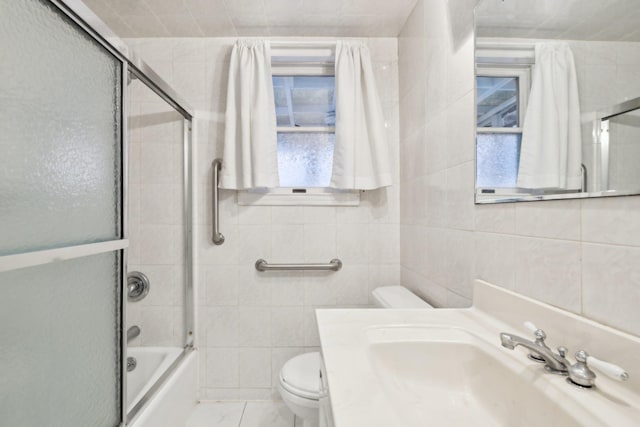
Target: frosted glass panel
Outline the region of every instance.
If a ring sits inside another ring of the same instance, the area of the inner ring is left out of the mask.
[[[335,134],[331,133],[278,133],[278,163],[280,183],[280,187],[327,187],[330,182],[332,170],[335,139]]]
[[[53,247],[114,239],[119,237],[120,174],[121,82],[121,64],[95,41],[78,29],[47,2],[35,0],[2,1],[0,9],[0,50],[3,64],[0,68],[0,179],[0,255]]]
[[[146,275],[151,283],[150,292],[142,301],[127,303],[127,329],[135,325],[141,328],[141,334],[129,342],[129,347],[144,346],[172,346],[181,348],[186,344],[185,323],[185,281],[187,265],[184,251],[185,231],[183,175],[184,171],[183,117],[140,80],[133,80],[129,86],[130,91],[128,115],[128,124],[130,129],[129,150],[129,231],[128,272],[139,271]],[[129,399],[136,397],[130,394]]]
[[[516,187],[520,153],[521,138],[521,134],[477,134],[477,179],[476,186],[487,188],[499,188],[503,187],[512,188]]]
[[[120,399],[118,338],[120,286],[120,260],[114,252],[63,262],[0,273],[0,343],[0,403],[1,425],[26,427],[115,426],[119,423]]]

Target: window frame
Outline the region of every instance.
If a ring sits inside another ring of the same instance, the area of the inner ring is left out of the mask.
[[[517,78],[518,95],[518,127],[478,127],[477,120],[477,89],[476,91],[474,120],[476,124],[476,135],[485,134],[523,134],[523,128],[531,85],[532,64],[519,64],[497,63],[495,64],[477,64],[475,76],[477,87],[477,77],[513,77]],[[530,190],[524,189],[517,187],[480,187],[476,184],[476,195],[479,197],[486,196],[493,197],[497,194],[504,195],[520,195],[524,193],[530,194]],[[478,163],[476,159],[476,169]]]
[[[343,190],[326,187],[276,187],[274,188],[266,188],[243,190],[238,191],[237,205],[274,206],[359,206],[361,190]],[[316,56],[309,57],[305,56],[272,56],[272,77],[318,77],[335,76],[334,58],[320,58]],[[277,133],[335,133],[335,126],[313,126],[295,127],[277,126]]]

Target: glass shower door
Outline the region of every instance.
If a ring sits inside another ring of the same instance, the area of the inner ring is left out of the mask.
[[[118,426],[122,421],[122,275],[124,260],[123,199],[122,90],[123,63],[51,2],[44,0],[0,0],[0,50],[3,64],[0,70],[0,266],[0,424],[10,426]]]

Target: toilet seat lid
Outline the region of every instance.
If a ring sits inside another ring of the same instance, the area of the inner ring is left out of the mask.
[[[318,400],[319,396],[320,378],[320,354],[317,352],[309,352],[294,357],[285,363],[280,372],[280,381],[283,387],[288,391],[298,396],[310,399]]]

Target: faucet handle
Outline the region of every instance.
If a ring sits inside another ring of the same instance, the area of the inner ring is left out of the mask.
[[[548,348],[544,342],[544,341],[547,337],[546,333],[541,329],[537,328],[535,324],[533,322],[529,321],[525,321],[523,324],[525,328],[529,330],[535,336],[536,340],[536,344]]]
[[[537,328],[533,322],[529,321],[525,321],[523,324],[525,328],[532,332],[535,338],[535,344],[540,347],[547,349],[549,349],[545,342],[545,340],[547,337],[546,333],[541,329]],[[546,363],[544,358],[538,353],[534,351],[530,351],[528,355],[529,359],[541,363]]]
[[[568,349],[567,348],[563,346],[559,346],[557,349],[558,354],[562,357],[565,358],[568,351]]]
[[[603,361],[593,356],[591,356],[583,350],[576,353],[576,360],[580,361],[578,357],[583,358],[581,357],[585,356],[585,362],[588,363],[591,367],[595,368],[611,378],[620,381],[625,381],[629,379],[629,374],[621,367],[609,362]]]
[[[590,388],[594,386],[596,377],[595,373],[590,368],[590,366],[595,368],[611,378],[621,381],[626,381],[629,377],[628,373],[618,366],[601,360],[589,355],[585,350],[576,351],[575,357],[577,362],[569,368],[568,373],[569,377],[568,381],[583,387]]]
[[[525,328],[531,332],[531,333],[535,333],[538,329],[534,323],[530,321],[525,321],[523,324]]]
[[[525,321],[523,324],[534,336],[536,339],[536,344],[548,348],[545,343],[545,340],[547,337],[546,333],[541,329],[537,328],[535,324],[532,323],[534,322],[529,321]]]

